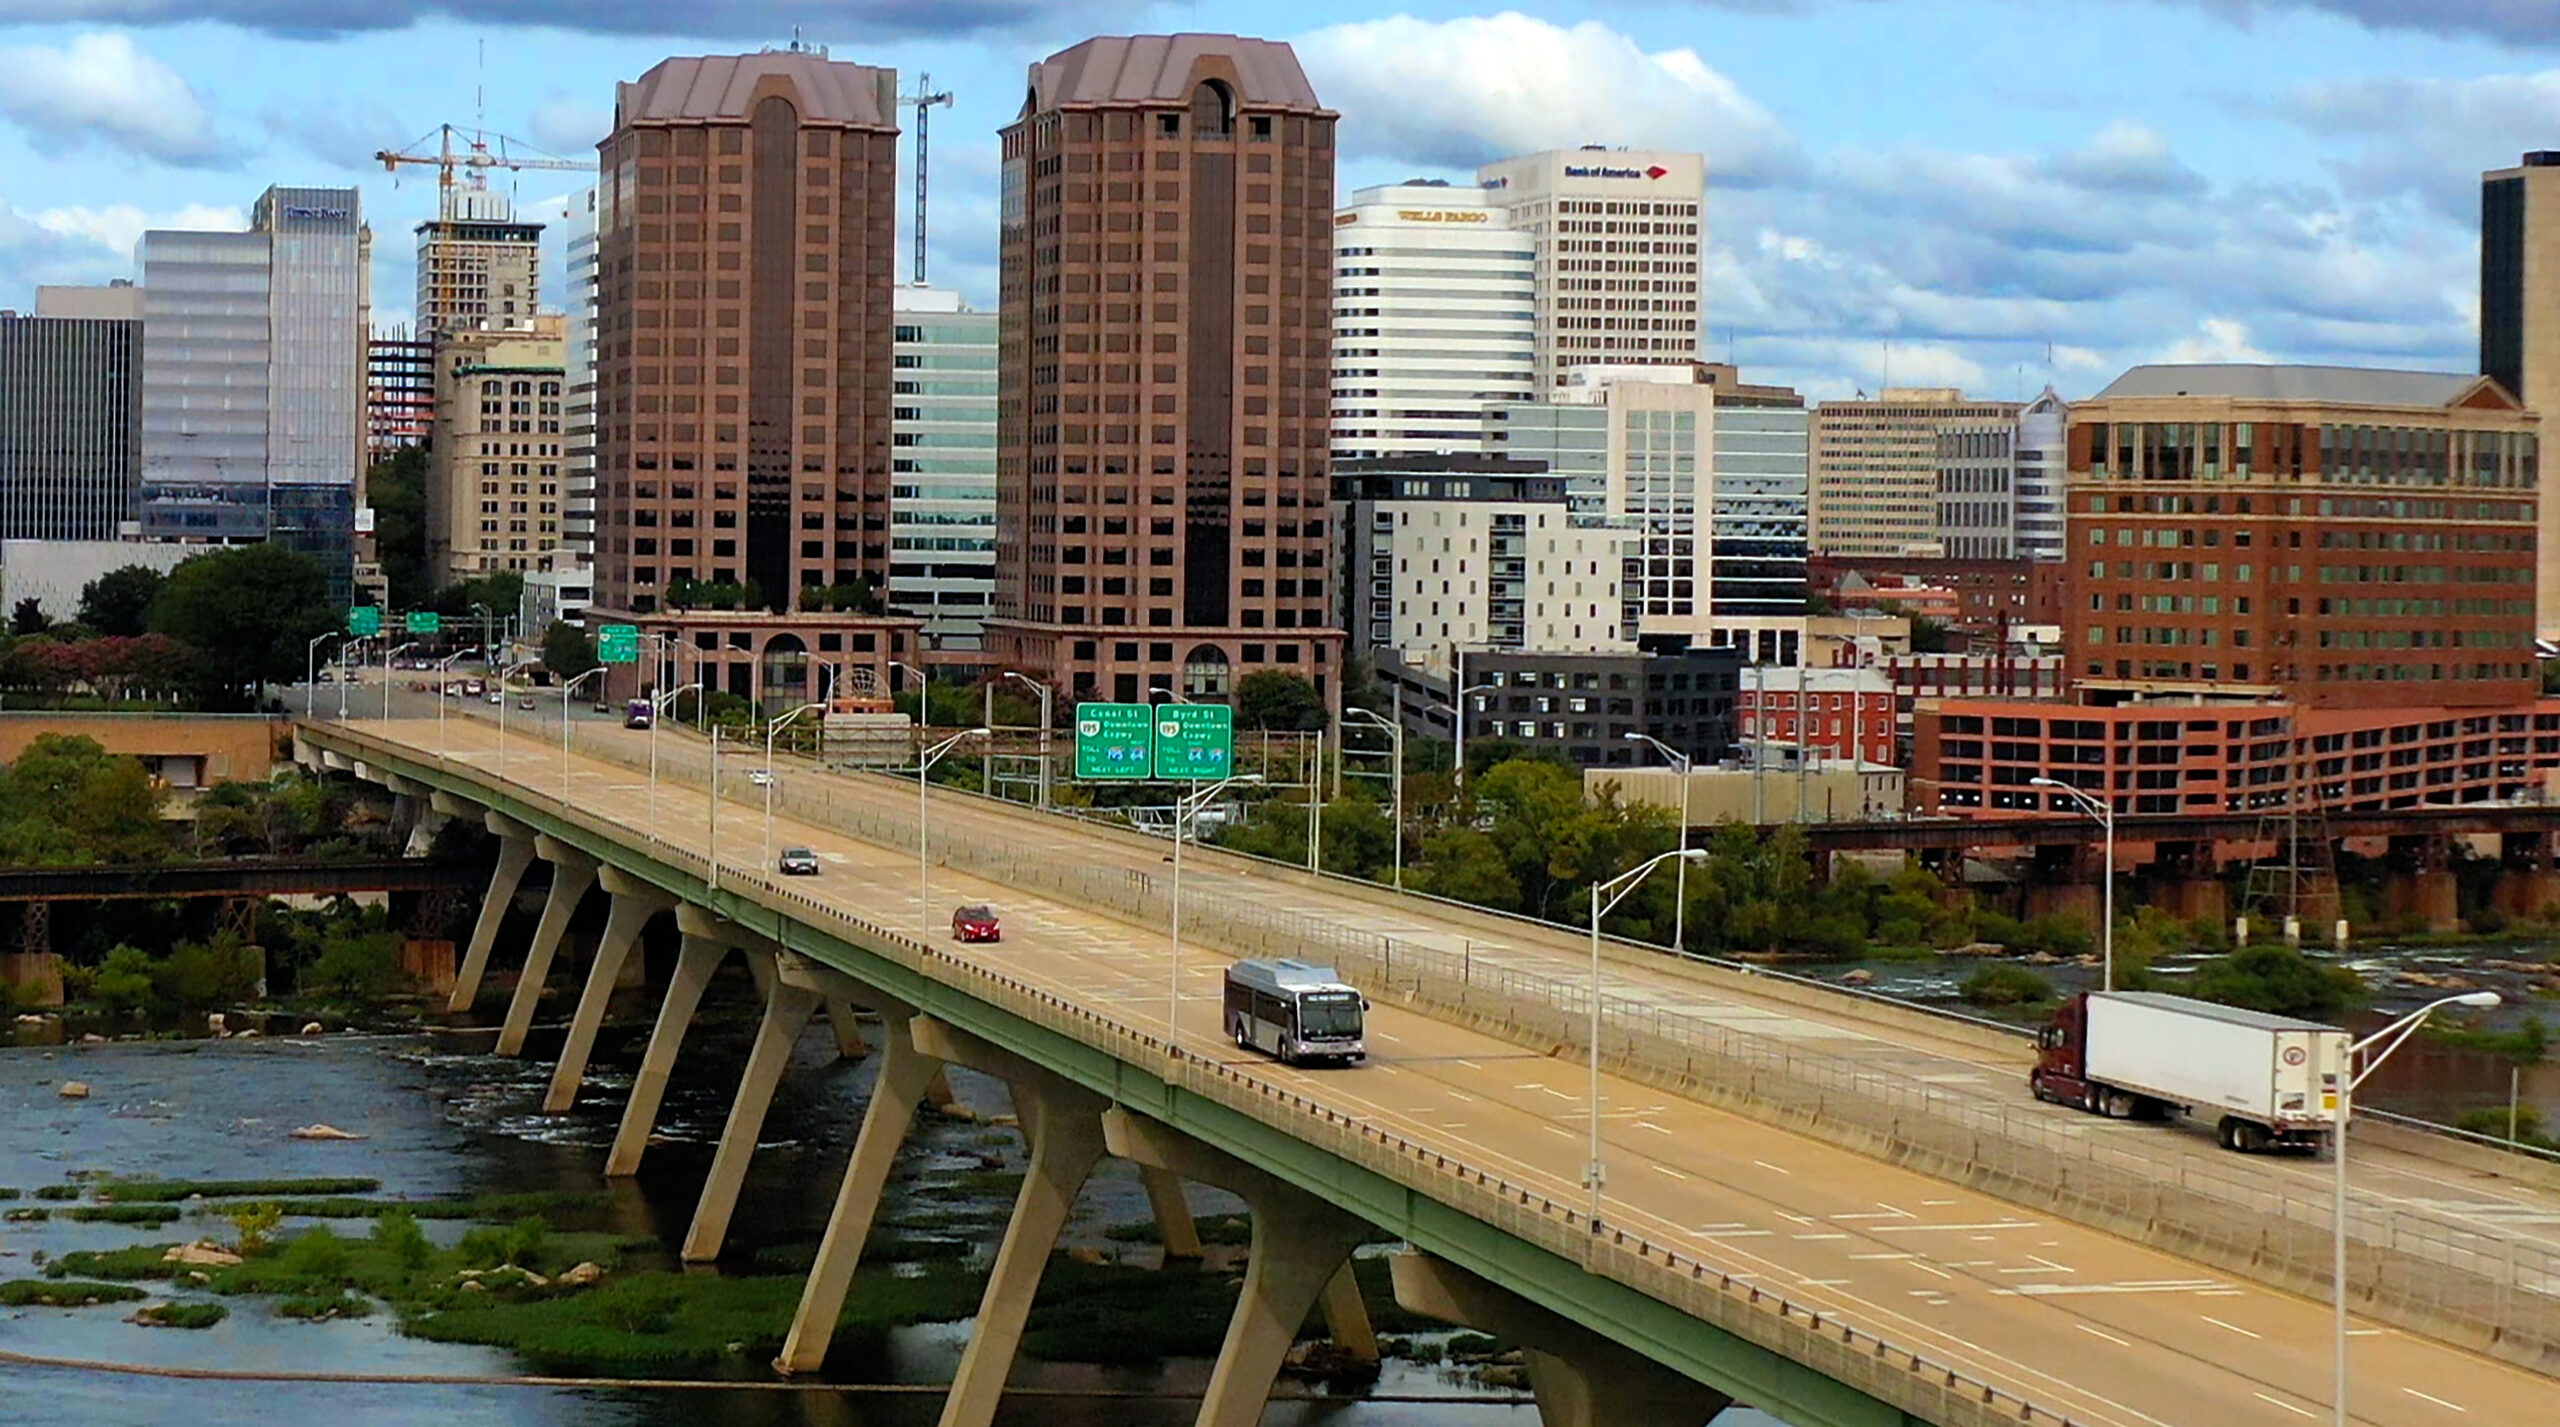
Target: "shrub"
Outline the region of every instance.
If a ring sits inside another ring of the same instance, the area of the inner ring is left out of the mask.
[[[353,1262],[350,1247],[325,1225],[316,1225],[298,1235],[284,1245],[280,1258],[285,1271],[294,1275],[333,1281],[344,1278]]]
[[[238,1235],[238,1252],[245,1258],[265,1253],[271,1246],[273,1233],[284,1217],[279,1207],[270,1202],[238,1206],[229,1210],[226,1215],[232,1222]]]
[[[2363,984],[2352,970],[2323,964],[2289,946],[2258,944],[2202,964],[2190,981],[2186,993],[2196,998],[2275,1014],[2310,1019],[2331,1018],[2365,997]]]
[[[66,1201],[76,1199],[80,1192],[77,1185],[43,1185],[34,1191],[34,1198],[46,1201]]]
[[[403,1271],[413,1273],[424,1269],[433,1257],[434,1249],[414,1215],[404,1210],[391,1210],[376,1218],[370,1237]]]
[[[222,1304],[197,1302],[174,1302],[147,1306],[133,1315],[133,1321],[146,1326],[199,1330],[209,1329],[229,1317],[229,1309]]]
[[[16,1280],[0,1283],[0,1306],[80,1307],[103,1303],[138,1300],[146,1296],[142,1290],[125,1285],[83,1280]]]
[[[1988,1007],[2025,1005],[2050,1000],[2054,994],[2053,986],[2045,977],[2021,967],[1995,965],[1980,967],[1965,979],[1960,995],[1969,1004]]]
[[[148,953],[129,945],[120,945],[112,949],[97,970],[91,985],[91,994],[110,1011],[124,1015],[140,1014],[152,1004],[155,993],[153,977],[154,963]]]

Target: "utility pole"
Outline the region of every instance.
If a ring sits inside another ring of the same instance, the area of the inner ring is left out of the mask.
[[[901,99],[916,110],[915,209],[911,279],[913,284],[920,286],[926,284],[927,262],[929,117],[932,107],[952,105],[954,96],[949,92],[932,90],[929,74],[918,72],[916,92]]]

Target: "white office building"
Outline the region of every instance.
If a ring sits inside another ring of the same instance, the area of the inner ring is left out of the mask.
[[[1341,459],[1478,451],[1482,437],[1482,412],[1491,402],[1534,400],[1536,340],[1533,239],[1509,226],[1506,210],[1491,203],[1486,191],[1436,181],[1361,189],[1335,217],[1336,257],[1332,452]]]
[[[596,480],[595,476],[597,319],[600,293],[596,188],[588,187],[566,198],[564,275],[566,288],[563,361],[564,409],[561,472],[561,543],[578,567],[579,583],[590,582],[595,542]]]
[[[896,288],[892,424],[892,551],[887,605],[923,618],[925,636],[934,647],[949,650],[980,650],[995,579],[998,314],[969,309],[955,291],[910,283]]]
[[[1533,242],[1536,327],[1536,377],[1540,391],[1553,392],[1567,385],[1571,368],[1581,365],[1685,364],[1702,357],[1704,334],[1703,238],[1706,165],[1702,154],[1642,151],[1594,146],[1505,159],[1481,168],[1477,178],[1488,203]]]
[[[2021,410],[2017,423],[2013,545],[2015,555],[2038,560],[2061,560],[2066,554],[2064,511],[2069,405],[2049,386]]]

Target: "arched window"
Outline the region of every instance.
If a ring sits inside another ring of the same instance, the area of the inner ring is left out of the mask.
[[[1213,79],[1204,81],[1196,87],[1191,106],[1191,124],[1194,134],[1203,137],[1226,137],[1232,133],[1233,101],[1231,92],[1223,82]]]

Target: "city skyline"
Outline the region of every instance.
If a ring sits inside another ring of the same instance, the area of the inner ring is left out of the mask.
[[[2532,120],[2559,85],[2560,20],[2514,10],[2378,32],[2357,25],[2358,3],[2095,4],[2056,18],[2001,0],[1956,7],[1813,0],[1763,16],[1712,3],[1549,6],[1545,19],[1445,3],[1385,16],[1345,4],[1304,7],[1296,33],[1274,33],[1239,5],[805,6],[806,39],[958,96],[936,123],[933,277],[988,310],[995,300],[996,129],[1013,117],[1023,63],[1098,30],[1233,29],[1292,41],[1344,126],[1337,192],[1419,176],[1466,181],[1488,160],[1584,141],[1702,150],[1709,160],[1707,354],[1820,400],[1882,385],[1945,384],[2012,401],[2052,383],[2081,396],[2141,360],[2267,359],[2464,369],[2476,359],[2477,176],[2547,142]],[[485,88],[487,127],[573,154],[601,135],[614,81],[665,56],[788,42],[791,18],[772,5],[722,6],[716,32],[685,34],[656,7],[578,8],[545,30],[510,28],[496,8],[463,2],[390,5],[364,31],[330,31],[287,6],[237,7],[244,23],[150,24],[160,7],[106,0],[86,5],[0,4],[0,192],[0,306],[31,308],[35,284],[135,275],[123,247],[145,226],[232,227],[243,179],[361,184],[378,230],[403,230],[433,209],[433,185],[412,174],[395,187],[369,156],[471,112],[474,80]],[[389,242],[377,251],[377,317],[398,322],[411,257]],[[529,217],[545,218],[574,175],[533,174],[510,184]],[[2104,51],[2103,72],[2068,57]]]

